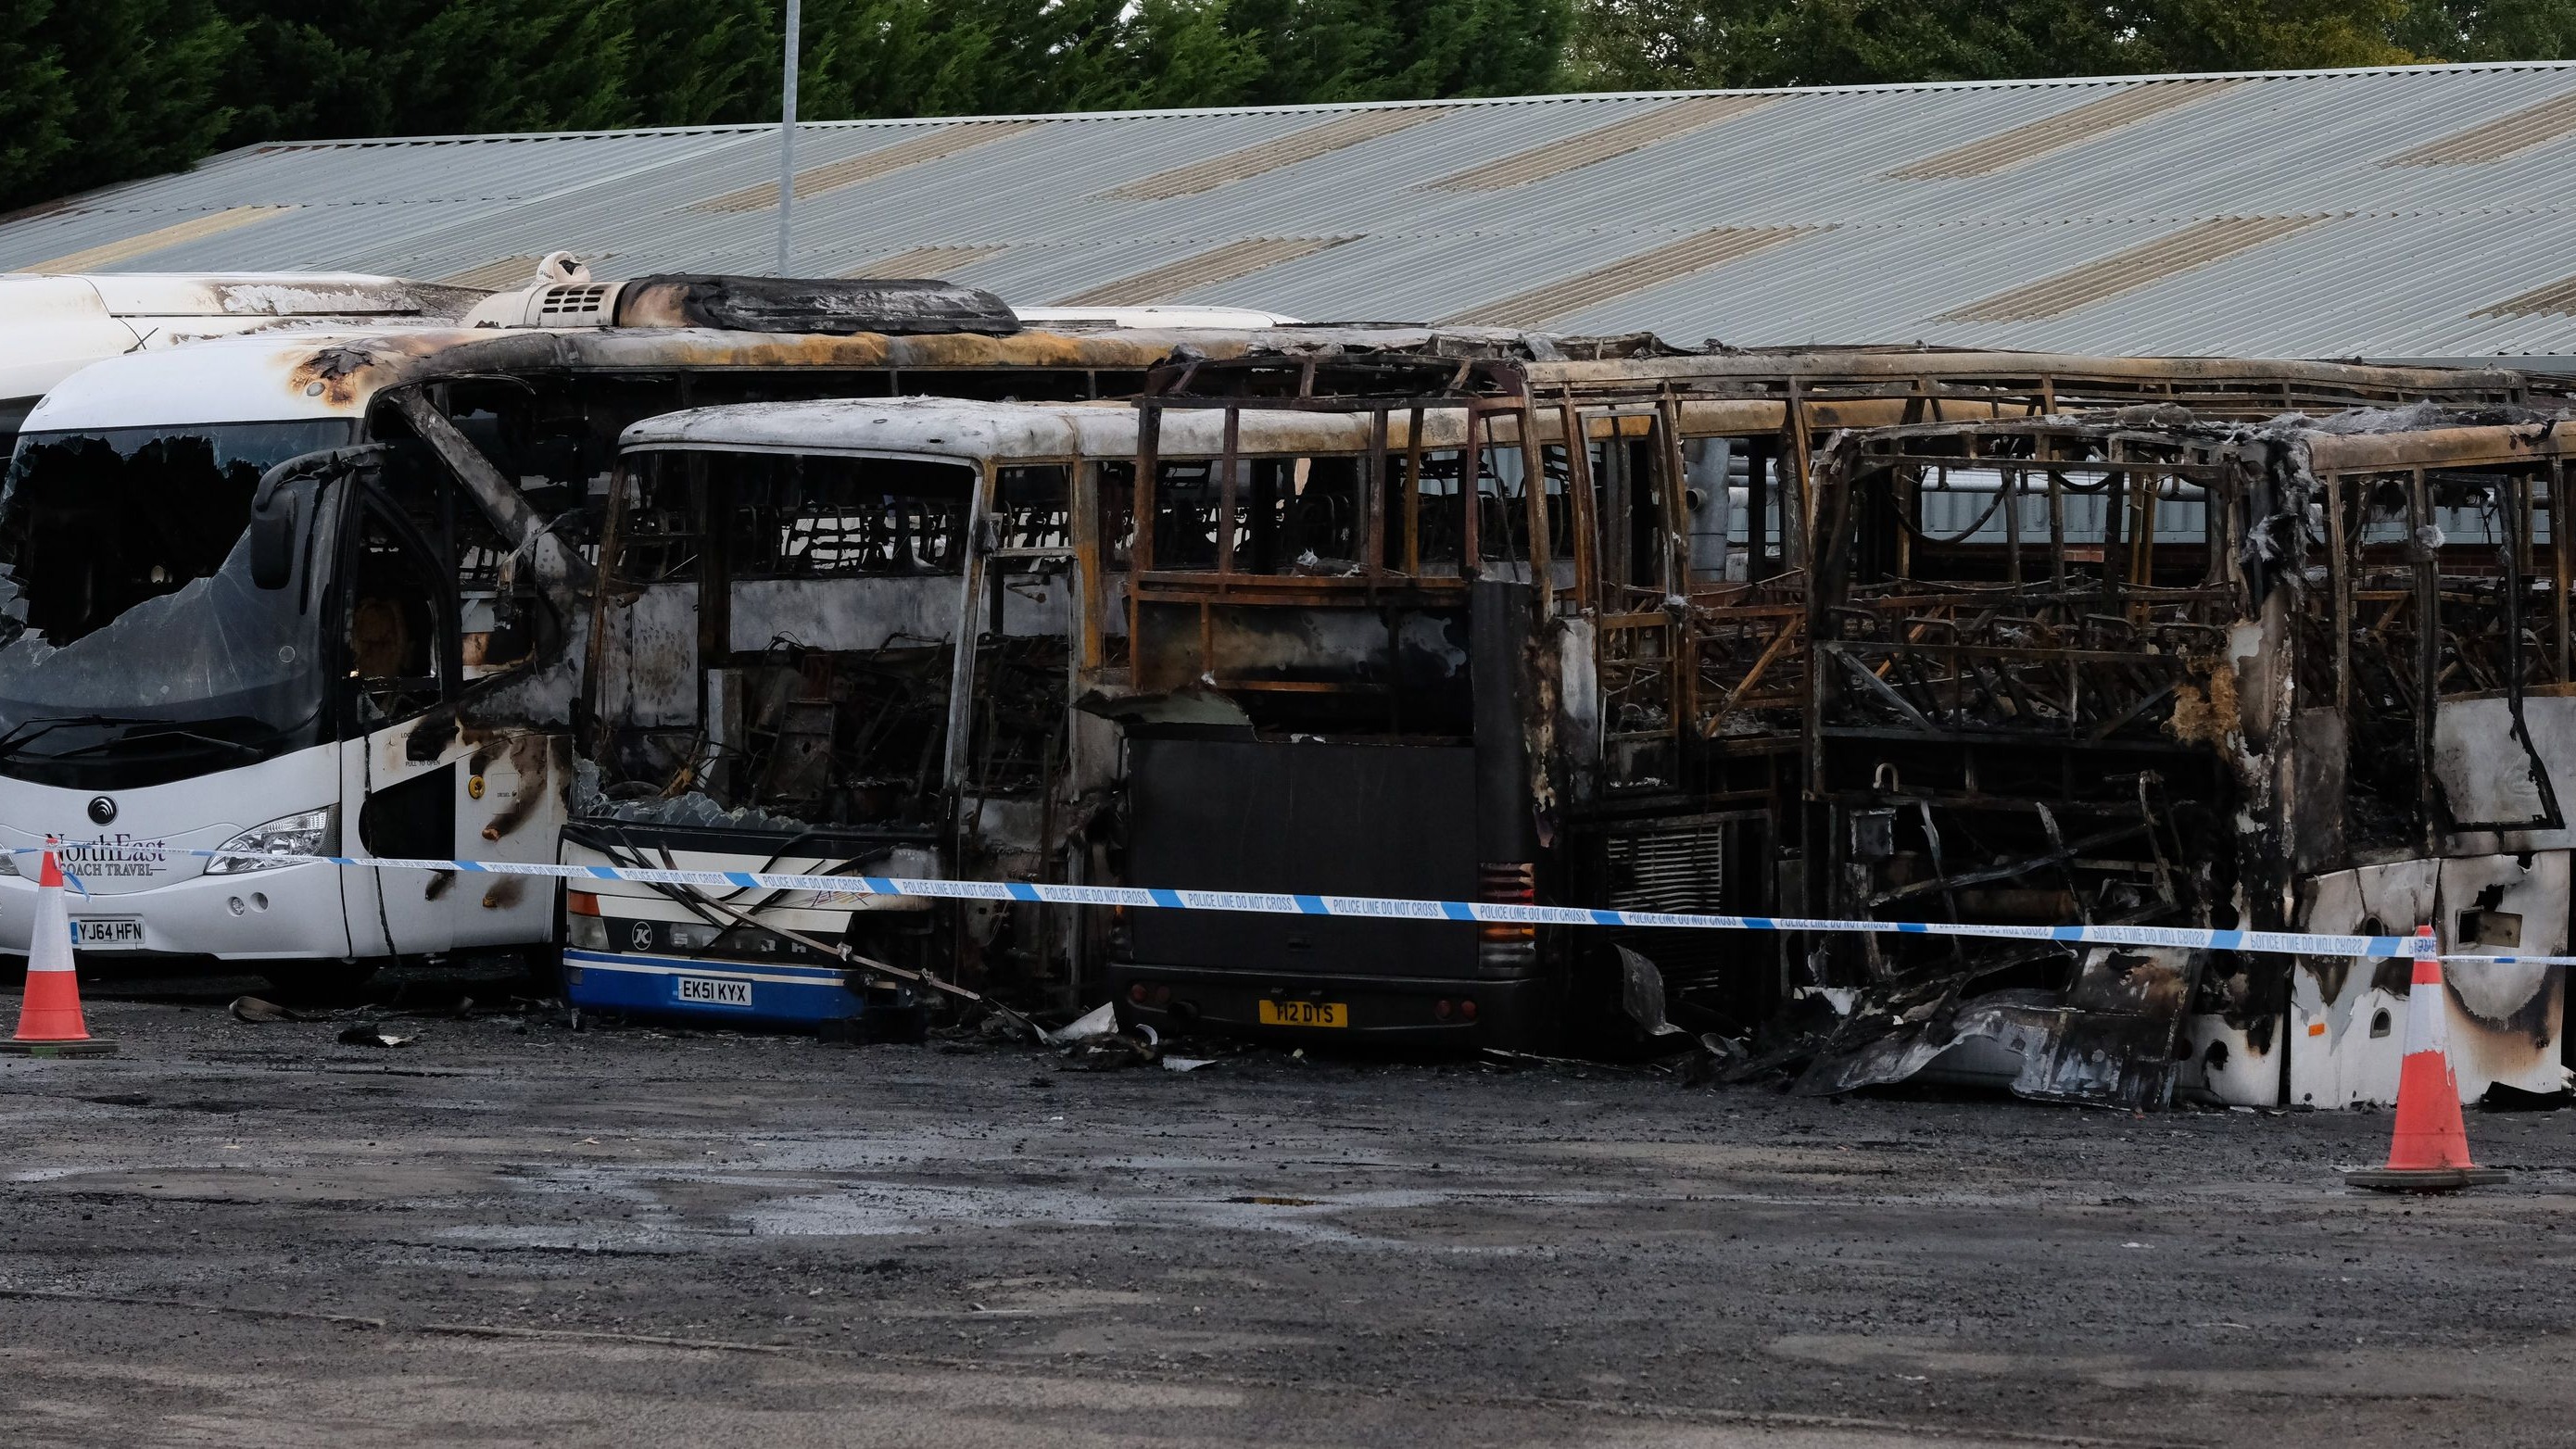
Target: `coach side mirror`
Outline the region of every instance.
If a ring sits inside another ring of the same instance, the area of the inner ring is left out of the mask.
[[[305,490],[319,497],[318,487],[347,471],[377,467],[385,449],[380,443],[312,452],[276,464],[263,473],[254,488],[248,530],[250,576],[255,587],[264,590],[281,590],[293,583],[295,559],[301,537],[296,493],[288,490],[290,482],[317,481],[317,488]]]
[[[285,589],[292,582],[297,528],[296,496],[282,488],[268,487],[255,501],[249,525],[249,560],[252,583],[261,590]]]

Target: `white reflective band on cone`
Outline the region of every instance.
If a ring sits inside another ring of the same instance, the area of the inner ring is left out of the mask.
[[[2446,1011],[2442,989],[2438,984],[2419,982],[2411,984],[2407,1012],[2408,1021],[2405,1053],[2409,1055],[2426,1052],[2446,1053]]]
[[[70,972],[75,969],[66,889],[58,883],[39,886],[30,931],[28,970],[32,972]]]

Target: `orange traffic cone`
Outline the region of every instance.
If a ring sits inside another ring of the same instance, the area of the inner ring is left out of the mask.
[[[63,876],[54,850],[49,847],[43,853],[19,1024],[14,1039],[0,1044],[0,1051],[33,1056],[72,1056],[113,1054],[115,1042],[92,1038],[87,1031],[78,993]]]
[[[2468,1147],[2457,1081],[2447,1057],[2447,995],[2431,927],[2421,927],[2412,943],[2414,960],[2408,1007],[2408,1027],[2390,1155],[2384,1168],[2347,1172],[2347,1181],[2356,1186],[2386,1191],[2437,1192],[2506,1181],[2508,1172],[2474,1167]]]

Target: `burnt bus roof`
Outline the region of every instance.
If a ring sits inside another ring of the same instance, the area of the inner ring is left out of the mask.
[[[2270,360],[2094,358],[2028,353],[1858,348],[1647,355],[1635,339],[1578,339],[1486,328],[1350,325],[1225,329],[1026,329],[1005,333],[789,333],[697,327],[469,328],[431,325],[220,339],[106,359],[64,380],[27,419],[32,430],[360,415],[382,390],[445,378],[578,372],[793,371],[816,369],[903,373],[1011,370],[1139,374],[1178,358],[1298,360],[1362,355],[1485,356],[1517,362],[1542,400],[1649,393],[1781,403],[1857,395],[1925,399],[1910,420],[1939,420],[1946,399],[1983,396],[2080,409],[2161,400],[2242,414],[2430,398],[2447,402],[2520,403],[2534,391],[2526,375],[2501,369],[2449,369]]]
[[[733,451],[885,453],[1003,459],[1133,458],[1139,445],[1139,413],[1126,402],[1066,403],[999,402],[926,397],[726,405],[686,410],[643,420],[625,429],[620,446],[631,451],[686,449]],[[1243,414],[1236,428],[1236,449],[1245,456],[1365,452],[1372,438],[1370,418],[1355,414],[1269,411]],[[1211,409],[1166,414],[1159,435],[1162,456],[1198,458],[1222,455],[1226,430],[1222,414]],[[1464,409],[1427,410],[1424,421],[1425,446],[1455,446],[1464,438]],[[1407,420],[1399,415],[1391,424],[1391,446],[1405,446]]]
[[[2233,423],[2177,411],[2140,419],[2065,418],[1980,421],[1891,427],[1847,436],[1840,453],[1850,467],[1864,465],[1874,452],[1912,453],[1916,446],[1940,446],[1954,441],[2044,434],[2100,452],[2114,441],[2145,445],[2192,445],[2208,459],[2235,453],[2258,465],[2285,452],[2311,473],[2399,472],[2415,469],[2504,470],[2576,455],[2576,412],[2543,411],[2520,407],[2463,408],[2424,403],[2397,409],[2360,409],[2318,417],[2292,415],[2256,423]],[[2081,466],[2083,452],[2062,454],[2070,466]]]
[[[83,369],[52,390],[29,419],[30,429],[98,429],[158,424],[357,417],[383,391],[412,384],[458,378],[598,372],[669,374],[696,370],[910,372],[1002,370],[1138,373],[1186,344],[1230,354],[1250,345],[1251,333],[1117,329],[911,336],[789,334],[692,328],[511,329],[439,327],[384,328],[213,341],[112,358]]]
[[[1022,330],[1020,320],[1000,298],[989,292],[936,279],[807,279],[728,275],[654,275],[623,283],[617,296],[616,325],[848,335],[912,336],[950,333],[1008,335]]]

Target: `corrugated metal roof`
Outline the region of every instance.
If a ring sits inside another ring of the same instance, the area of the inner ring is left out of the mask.
[[[850,278],[892,279],[938,277],[998,254],[1005,248],[986,246],[924,246],[897,252],[851,268],[838,274]]]
[[[2193,223],[2180,230],[2041,280],[2012,289],[1943,314],[1941,321],[2020,321],[2061,317],[2091,303],[2221,259],[2316,224],[2325,218],[2263,216],[2215,219]]]
[[[1553,282],[1509,298],[1471,308],[1442,320],[1453,323],[1540,329],[1557,318],[1651,286],[1674,277],[1688,275],[1812,233],[1820,228],[1724,228],[1698,233],[1588,272]]]
[[[2083,142],[2166,111],[2204,99],[2246,81],[2237,78],[2158,81],[2129,86],[2066,111],[2043,117],[1898,168],[1888,174],[1898,180],[1959,179],[1989,175]]]
[[[2148,77],[809,124],[798,137],[797,271],[818,276],[868,271],[908,256],[1027,305],[1153,290],[1161,301],[1256,307],[1321,320],[1423,320],[1562,304],[1548,326],[1756,344],[1916,341],[2122,353],[2372,356],[2576,355],[2576,315],[2530,302],[2576,277],[2576,236],[2564,185],[2576,152],[2576,62],[2190,77]],[[0,224],[0,266],[136,270],[345,269],[424,277],[498,276],[554,249],[614,260],[602,275],[770,269],[775,243],[776,128],[753,126],[268,145],[219,155],[193,171],[112,188]],[[2261,236],[2232,248],[2164,242],[2248,228]],[[1748,248],[1709,239],[1787,234],[1792,242]],[[2046,292],[2049,309],[1999,302]]]
[[[1433,189],[1463,191],[1501,189],[1520,185],[1633,151],[1696,128],[1748,111],[1768,102],[1771,97],[1749,94],[1721,94],[1689,97],[1534,147],[1429,183]]]
[[[2553,282],[2499,302],[2478,312],[2478,316],[2510,317],[2576,313],[2576,276]]]
[[[2562,95],[2389,158],[2384,164],[2397,167],[2491,162],[2576,131],[2576,96]]]
[[[276,206],[233,206],[163,225],[135,235],[93,246],[36,264],[28,270],[58,273],[74,273],[106,270],[141,257],[263,221],[288,209]]]
[[[1395,110],[1365,110],[1297,130],[1287,135],[1133,180],[1111,188],[1107,195],[1117,199],[1156,200],[1199,193],[1227,183],[1254,177],[1445,116],[1446,108],[1433,106]]]
[[[825,192],[870,180],[907,166],[943,159],[1041,124],[1031,120],[977,121],[947,125],[835,161],[795,171],[792,191],[798,202]],[[774,180],[729,191],[696,204],[697,209],[717,211],[755,211],[775,209],[778,201],[778,184]]]
[[[1125,306],[1166,302],[1180,293],[1224,282],[1336,246],[1352,238],[1330,237],[1326,238],[1254,238],[1225,244],[1062,299],[1070,305]]]

